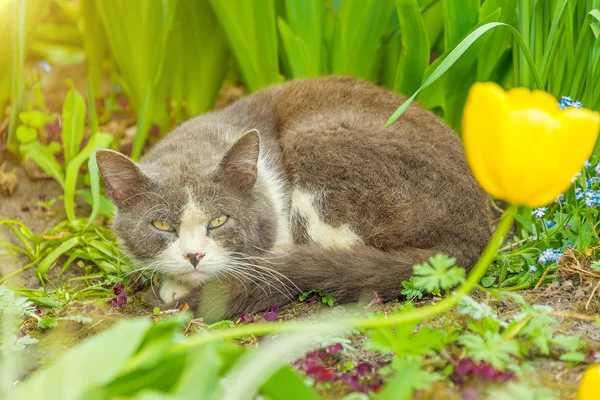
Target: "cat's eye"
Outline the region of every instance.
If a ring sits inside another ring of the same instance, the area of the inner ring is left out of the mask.
[[[158,229],[164,231],[174,232],[175,230],[174,226],[171,225],[163,221],[155,220],[156,221],[152,221],[152,225]]]
[[[228,216],[224,215],[216,218],[209,222],[209,223],[207,226],[208,229],[213,229],[221,226],[228,220]]]

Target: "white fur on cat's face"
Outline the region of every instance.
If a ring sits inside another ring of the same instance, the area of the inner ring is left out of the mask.
[[[202,212],[191,200],[186,206],[182,214],[181,222],[177,231],[178,237],[165,249],[157,255],[156,259],[167,262],[160,267],[162,273],[177,281],[193,284],[199,284],[213,278],[226,268],[228,261],[227,251],[208,235],[207,224],[216,216],[209,216]],[[204,254],[195,268],[186,257],[187,254],[195,254],[197,253]]]

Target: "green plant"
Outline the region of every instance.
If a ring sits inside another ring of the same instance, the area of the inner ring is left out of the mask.
[[[261,0],[250,2],[240,0],[226,1],[210,0],[213,9],[228,39],[229,45],[240,69],[241,74],[248,89],[254,91],[269,84],[281,81],[279,73],[275,4],[275,0]]]
[[[30,112],[21,114],[21,119],[28,124],[19,132],[26,132],[19,136],[23,143],[20,148],[21,152],[34,161],[49,175],[55,179],[64,189],[64,206],[69,221],[74,222],[76,218],[75,211],[75,202],[77,182],[80,169],[84,162],[88,161],[88,167],[96,177],[98,173],[95,163],[95,159],[92,155],[96,149],[109,147],[114,138],[111,134],[97,132],[97,123],[87,144],[80,150],[81,145],[84,138],[84,132],[86,107],[84,99],[73,87],[65,99],[62,115],[62,144],[64,156],[64,166],[59,163],[52,151],[52,147],[43,145],[35,137],[35,128],[39,128],[45,122],[43,114]],[[100,189],[99,180],[92,177],[92,193],[96,193],[97,200]],[[99,207],[99,202],[96,202],[88,223],[92,221]],[[91,120],[95,120],[95,110],[90,110]]]

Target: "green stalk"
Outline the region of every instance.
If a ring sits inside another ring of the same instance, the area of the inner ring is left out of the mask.
[[[454,295],[445,298],[436,304],[427,306],[408,312],[383,318],[379,317],[373,317],[351,318],[339,321],[339,327],[367,329],[381,327],[390,327],[405,323],[424,320],[440,314],[453,308],[464,295],[468,295],[478,284],[489,268],[512,225],[518,206],[510,205],[506,210],[503,218],[498,226],[480,258],[463,284],[456,290]],[[258,323],[250,325],[237,326],[233,328],[215,331],[205,335],[195,337],[187,343],[181,345],[180,349],[198,346],[225,339],[255,335],[263,335],[277,333],[286,333],[304,331],[318,331],[325,327],[330,327],[332,322],[309,324],[299,324],[292,321],[276,323]]]
[[[520,86],[530,88],[531,76],[530,69],[526,66],[524,52],[530,50],[531,46],[530,47],[531,35],[530,33],[531,29],[531,7],[530,0],[519,0],[518,19],[518,31],[525,40],[525,46],[518,51],[519,82]]]
[[[24,90],[23,75],[25,56],[25,29],[27,6],[27,0],[12,3],[12,11],[14,18],[12,30],[11,50],[12,62],[11,110],[9,122],[9,127],[7,141],[7,147],[9,151],[16,154],[18,151],[18,142],[15,134],[18,122],[18,116],[21,110]]]

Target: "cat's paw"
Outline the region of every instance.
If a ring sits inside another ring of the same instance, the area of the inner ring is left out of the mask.
[[[163,302],[168,304],[181,299],[189,293],[190,289],[186,286],[174,281],[170,280],[165,280],[162,284],[159,290],[159,297]]]

